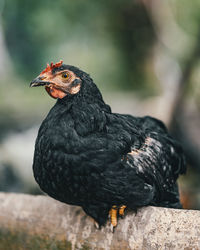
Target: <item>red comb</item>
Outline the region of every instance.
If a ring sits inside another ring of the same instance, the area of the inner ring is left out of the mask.
[[[63,62],[63,60],[59,60],[61,61],[54,64],[53,63],[52,61],[50,65],[48,63],[47,66],[41,73],[42,74],[46,72],[51,71],[53,69],[61,66]]]

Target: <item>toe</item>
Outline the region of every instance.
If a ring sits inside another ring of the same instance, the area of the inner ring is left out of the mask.
[[[117,226],[117,216],[118,210],[117,206],[112,206],[112,207],[109,212],[111,224],[114,228],[115,227]]]

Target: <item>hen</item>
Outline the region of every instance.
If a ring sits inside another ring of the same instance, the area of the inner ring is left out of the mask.
[[[37,78],[32,81],[30,86],[34,87],[43,85],[50,96],[58,99],[40,127],[36,141],[33,166],[34,176],[41,189],[50,196],[64,203],[81,206],[85,212],[93,218],[100,226],[104,225],[110,214],[112,227],[117,226],[117,215],[123,215],[125,207],[135,210],[140,207],[150,205],[177,208],[181,208],[176,180],[179,175],[186,172],[185,160],[181,146],[169,135],[165,126],[161,121],[148,116],[141,118],[111,112],[111,108],[105,103],[99,90],[89,75],[76,67],[64,64],[61,60],[59,63],[48,65]]]

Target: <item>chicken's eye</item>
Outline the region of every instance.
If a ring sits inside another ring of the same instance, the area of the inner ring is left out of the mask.
[[[66,79],[69,78],[69,73],[64,72],[62,75],[62,78]]]

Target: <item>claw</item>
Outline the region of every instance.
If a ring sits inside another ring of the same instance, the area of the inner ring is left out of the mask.
[[[100,229],[100,227],[98,223],[94,220],[94,225],[96,229]]]
[[[114,233],[114,227],[111,223],[110,228],[112,233]]]

